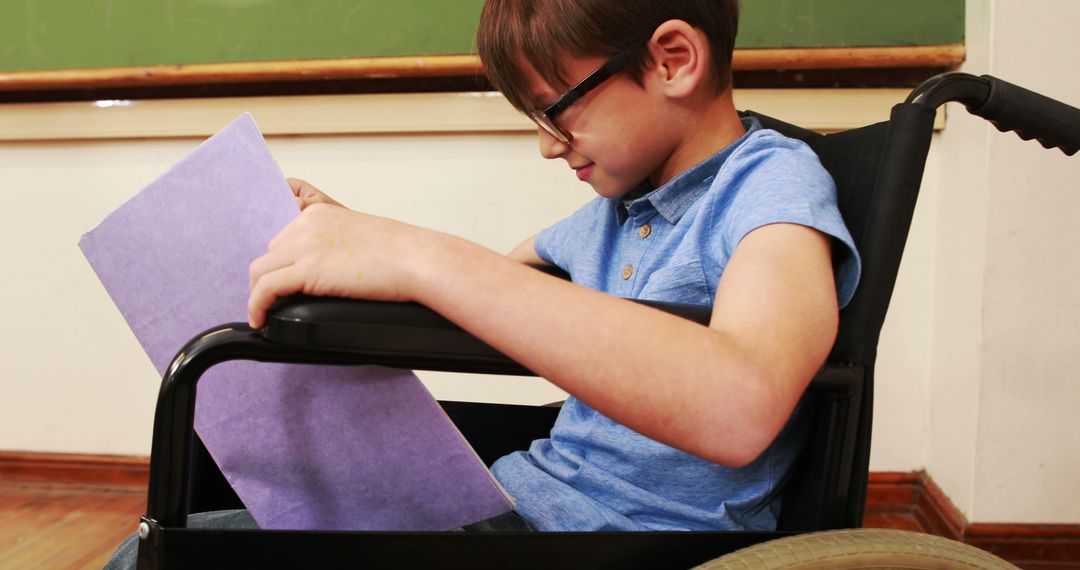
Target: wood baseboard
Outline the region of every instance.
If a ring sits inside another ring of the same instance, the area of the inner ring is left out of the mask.
[[[1080,524],[1047,524],[969,523],[932,479],[924,472],[897,473],[889,472],[870,473],[867,504],[867,517],[894,514],[909,514],[924,532],[964,542],[995,554],[1025,570],[1049,570],[1080,569]]]
[[[925,472],[876,472],[870,474],[867,502],[867,517],[900,515],[913,519],[921,531],[967,543],[996,554],[1026,570],[1060,570],[1080,567],[1080,524],[1025,524],[969,523],[943,492]],[[103,487],[146,487],[148,482],[149,460],[143,457],[37,453],[0,451],[0,481],[15,483],[67,484]]]
[[[149,459],[144,457],[18,452],[8,452],[0,451],[0,481],[20,483],[38,483],[69,484],[106,487],[121,486],[138,486],[146,488],[149,478]]]

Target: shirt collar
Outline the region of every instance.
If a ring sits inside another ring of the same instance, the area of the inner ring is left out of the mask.
[[[617,213],[620,223],[624,222],[628,216],[638,212],[650,204],[668,223],[675,224],[690,207],[706,192],[725,161],[748,137],[751,133],[761,128],[760,122],[755,117],[743,117],[742,121],[746,133],[723,149],[698,164],[679,174],[657,189],[649,191],[649,181],[645,181],[618,201]]]

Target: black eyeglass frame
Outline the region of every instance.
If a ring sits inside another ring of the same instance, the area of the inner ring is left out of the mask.
[[[614,56],[575,85],[566,91],[561,97],[548,107],[531,111],[528,116],[540,127],[561,142],[568,144],[573,140],[573,135],[557,124],[556,117],[581,98],[618,72],[624,67],[629,57],[627,53],[621,53]]]

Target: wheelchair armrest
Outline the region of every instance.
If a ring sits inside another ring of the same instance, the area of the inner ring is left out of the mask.
[[[402,367],[421,368],[429,367],[438,370],[515,373],[531,374],[493,348],[428,308],[414,303],[394,303],[322,297],[293,296],[279,300],[268,311],[265,325],[260,333],[264,340],[275,345],[350,353],[358,351],[377,354],[377,364],[392,365],[392,361],[399,359]]]
[[[536,375],[427,307],[414,303],[397,303],[297,295],[280,299],[268,310],[266,325],[259,333],[267,343],[286,347],[347,354],[364,353],[370,363],[416,369],[505,374]],[[862,376],[850,374],[850,363],[829,361],[818,373],[811,384],[812,388],[851,393]],[[705,325],[710,321],[710,307],[661,302],[633,300],[638,303]]]
[[[268,310],[266,324],[260,333],[266,342],[283,346],[349,353],[360,351],[375,358],[377,364],[413,368],[450,371],[535,375],[528,370],[432,310],[416,303],[394,303],[297,295],[279,300]],[[706,325],[710,316],[710,309],[705,307],[648,301],[634,301]]]

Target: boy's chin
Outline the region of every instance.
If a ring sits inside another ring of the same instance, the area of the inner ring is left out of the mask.
[[[634,188],[621,184],[614,184],[609,181],[604,182],[600,181],[590,181],[587,182],[599,196],[609,199],[620,199],[629,193]]]

